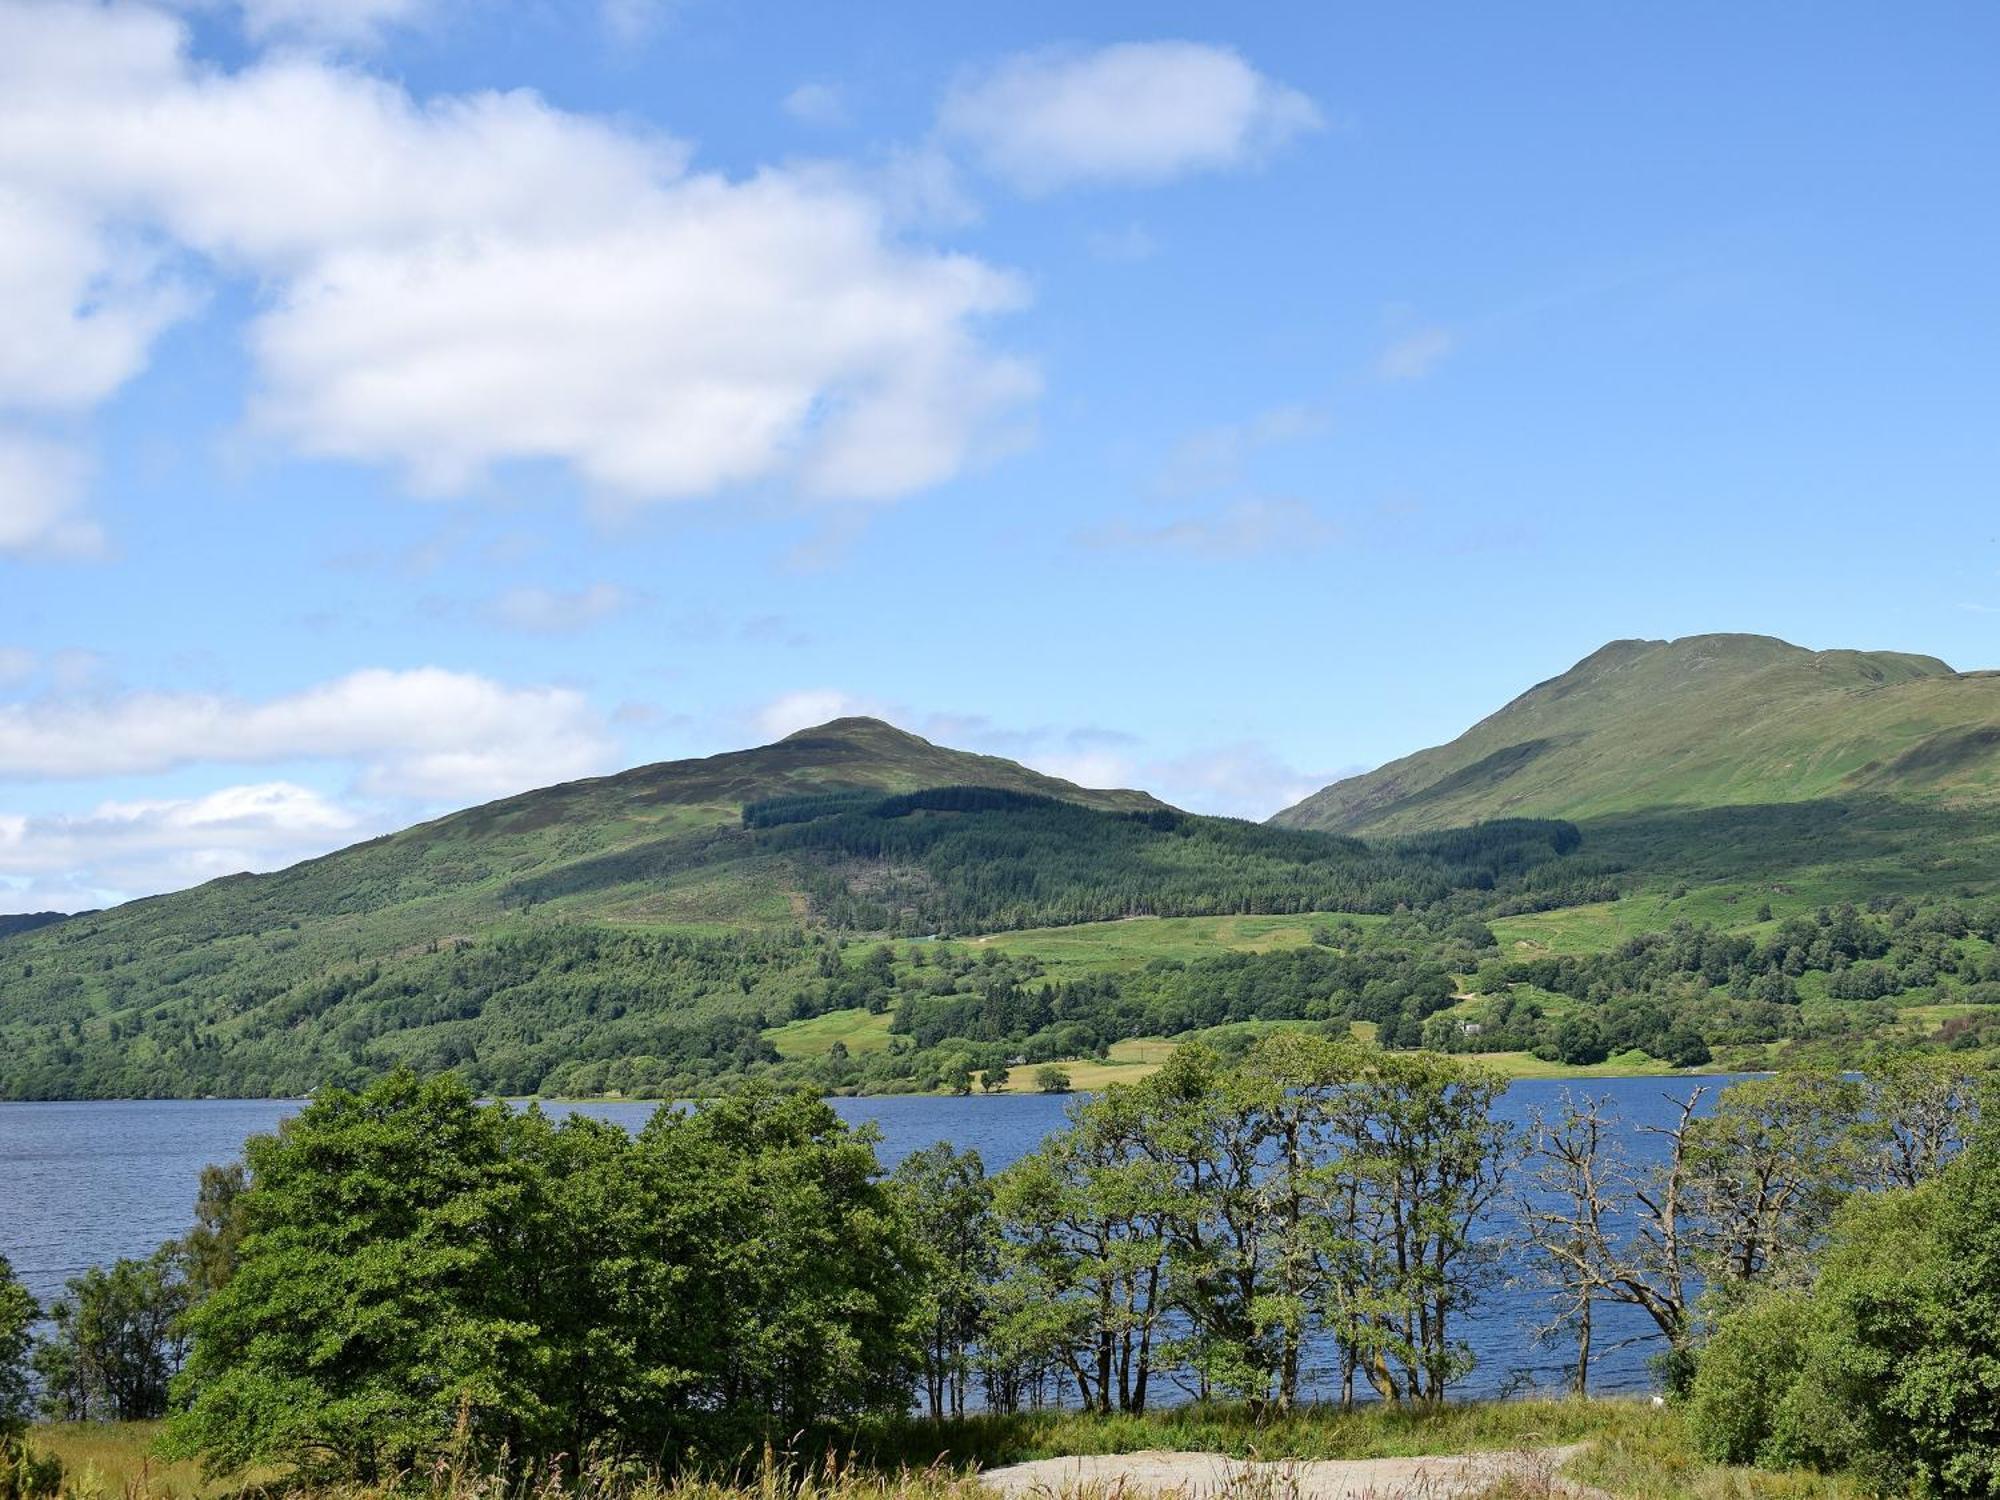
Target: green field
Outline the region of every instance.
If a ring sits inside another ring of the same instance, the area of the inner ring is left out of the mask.
[[[765,1033],[782,1057],[788,1060],[826,1057],[836,1042],[844,1044],[851,1055],[860,1056],[889,1049],[892,1016],[888,1013],[872,1014],[863,1007],[830,1012],[808,1019],[769,1029]]]
[[[1386,920],[1380,916],[1337,913],[1314,913],[1293,915],[1240,915],[1160,918],[1142,917],[1064,927],[1031,929],[993,934],[972,940],[972,946],[1033,955],[1057,974],[1099,973],[1135,969],[1157,959],[1191,960],[1225,952],[1264,952],[1309,944],[1314,929],[1347,920],[1370,928]]]

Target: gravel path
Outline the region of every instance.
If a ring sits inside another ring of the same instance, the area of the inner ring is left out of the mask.
[[[1120,1455],[1077,1456],[1033,1461],[987,1471],[982,1481],[1008,1500],[1033,1500],[1037,1497],[1113,1496],[1121,1493],[1178,1494],[1190,1500],[1227,1496],[1229,1500],[1469,1500],[1506,1479],[1516,1481],[1510,1495],[1570,1500],[1609,1500],[1600,1492],[1556,1477],[1559,1467],[1580,1449],[1576,1445],[1538,1450],[1414,1458],[1268,1462],[1245,1461],[1210,1453],[1149,1450]]]

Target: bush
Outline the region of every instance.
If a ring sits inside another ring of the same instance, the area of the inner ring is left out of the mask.
[[[1789,1445],[1773,1441],[1781,1429],[1788,1430],[1786,1407],[1801,1379],[1811,1324],[1811,1303],[1801,1291],[1789,1289],[1771,1292],[1723,1319],[1700,1350],[1686,1405],[1690,1431],[1696,1451],[1711,1461],[1737,1464],[1798,1462],[1800,1455],[1779,1451]]]
[[[20,1437],[0,1437],[0,1500],[54,1500],[62,1493],[63,1467],[56,1455],[39,1452]]]
[[[27,1361],[31,1340],[31,1328],[39,1310],[34,1300],[15,1278],[10,1262],[0,1254],[0,1443],[18,1434],[25,1421],[29,1392]]]
[[[1917,1188],[1858,1195],[1839,1214],[1820,1274],[1810,1294],[1769,1293],[1724,1318],[1700,1354],[1690,1415],[1696,1441],[1708,1456],[1847,1469],[1878,1491],[1954,1497],[2000,1497],[2000,1112],[1989,1106],[1981,1136],[1937,1178]]]

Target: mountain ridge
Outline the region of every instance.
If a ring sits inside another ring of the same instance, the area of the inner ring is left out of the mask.
[[[1939,658],[1904,652],[1814,651],[1766,635],[1705,634],[1666,640],[1623,639],[1609,642],[1561,673],[1533,685],[1453,739],[1325,787],[1270,819],[1277,826],[1377,835],[1427,831],[1511,816],[1587,818],[1662,808],[1722,807],[1846,797],[2000,802],[2000,673],[1957,671]]]

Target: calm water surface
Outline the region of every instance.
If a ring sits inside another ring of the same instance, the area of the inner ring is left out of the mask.
[[[301,1107],[298,1101],[116,1101],[63,1103],[0,1103],[0,1246],[29,1290],[46,1304],[72,1276],[91,1266],[148,1254],[163,1240],[186,1232],[199,1168],[236,1158],[249,1134],[268,1131]],[[940,1139],[980,1151],[990,1171],[1006,1166],[1063,1125],[1066,1101],[1054,1095],[1006,1095],[968,1098],[896,1097],[829,1101],[849,1123],[871,1122],[880,1130],[884,1165]],[[1466,1328],[1481,1365],[1462,1389],[1468,1394],[1493,1394],[1526,1384],[1560,1384],[1568,1356],[1561,1345],[1537,1347],[1532,1334],[1547,1316],[1542,1297],[1525,1288],[1505,1287]],[[1608,1307],[1598,1313],[1596,1385],[1606,1391],[1648,1388],[1651,1323],[1633,1309]],[[1629,1126],[1670,1123],[1691,1088],[1730,1080],[1675,1077],[1591,1081],[1568,1085],[1574,1092],[1606,1095]],[[1501,1113],[1518,1124],[1536,1107],[1552,1113],[1564,1084],[1536,1080],[1517,1082],[1502,1099]],[[635,1102],[559,1106],[637,1129],[657,1106]],[[1641,1161],[1656,1145],[1655,1138],[1634,1132],[1627,1149]]]

